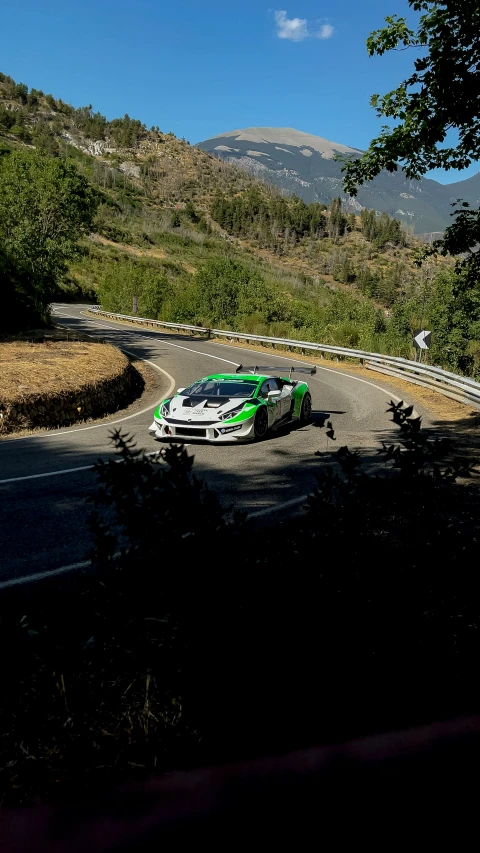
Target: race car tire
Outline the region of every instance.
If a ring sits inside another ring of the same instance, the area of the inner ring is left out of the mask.
[[[265,406],[260,406],[256,414],[254,424],[254,433],[257,440],[263,439],[268,430],[268,415],[267,410]]]
[[[310,393],[306,392],[303,398],[302,403],[300,417],[300,423],[303,424],[309,423],[311,419],[312,407],[312,402]]]

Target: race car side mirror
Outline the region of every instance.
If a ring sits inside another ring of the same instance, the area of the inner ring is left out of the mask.
[[[277,389],[275,390],[270,390],[268,393],[268,399],[273,399],[277,398],[281,395],[281,391]]]
[[[176,392],[177,394],[181,394],[185,389],[184,387],[179,387],[181,388],[178,388]]]

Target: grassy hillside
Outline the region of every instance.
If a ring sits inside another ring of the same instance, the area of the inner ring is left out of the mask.
[[[38,150],[76,166],[101,195],[93,233],[83,240],[83,253],[71,265],[61,285],[67,298],[99,299],[107,308],[131,312],[133,296],[137,297],[140,314],[178,321],[215,323],[256,333],[284,334],[410,356],[412,328],[427,321],[437,270],[450,266],[443,261],[418,270],[414,264],[416,242],[391,219],[344,214],[339,205],[306,204],[295,197],[284,198],[278,191],[252,178],[243,171],[155,127],[149,128],[128,116],[110,121],[89,106],[78,109],[0,74],[0,147]],[[457,356],[466,350],[469,334],[466,330],[455,343]],[[439,360],[444,349],[443,343],[435,357]]]

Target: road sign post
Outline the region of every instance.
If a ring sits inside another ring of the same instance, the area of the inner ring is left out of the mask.
[[[430,348],[431,336],[431,331],[425,330],[415,330],[414,333],[413,344],[416,350],[418,350],[418,361],[421,362],[422,351],[426,351]]]

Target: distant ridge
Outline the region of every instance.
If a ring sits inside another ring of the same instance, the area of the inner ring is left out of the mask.
[[[391,173],[383,172],[370,183],[359,188],[358,196],[354,199],[345,195],[342,182],[341,163],[337,162],[336,156],[358,157],[363,153],[358,149],[292,128],[250,127],[224,132],[200,143],[198,147],[226,161],[234,163],[264,181],[273,184],[286,193],[294,193],[308,202],[318,201],[328,204],[337,196],[341,197],[345,207],[357,212],[363,207],[384,211],[400,220],[417,234],[441,232],[451,223],[452,203],[459,197],[475,206],[480,204],[480,172],[468,179],[445,185],[430,179],[419,181],[407,180],[403,172]]]

